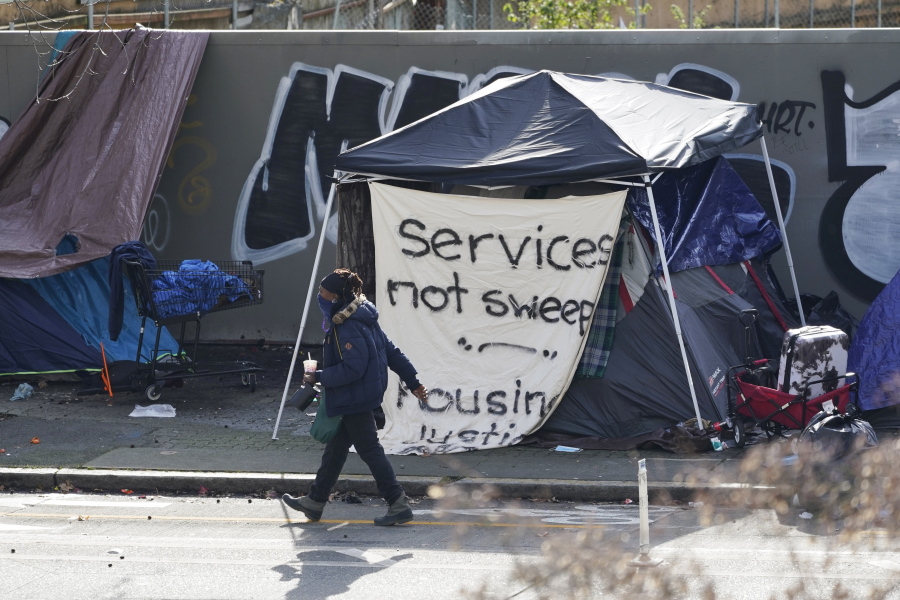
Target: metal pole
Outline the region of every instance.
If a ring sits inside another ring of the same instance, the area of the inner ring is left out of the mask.
[[[780,28],[780,0],[774,0],[774,4],[775,20],[774,25],[776,29]]]
[[[639,20],[640,16],[640,0],[635,0],[634,5],[635,16],[634,20],[635,28],[636,29],[640,28],[640,24]]]
[[[769,0],[764,0],[764,27],[767,28],[769,27]]]
[[[170,12],[169,0],[164,0],[164,29],[168,29],[170,22]]]
[[[739,28],[739,0],[734,0],[734,26],[735,28]]]
[[[693,0],[689,0],[688,3],[688,27],[689,29],[693,29]]]
[[[856,0],[851,0],[851,28],[855,28],[856,27],[855,22],[856,4]]]
[[[703,425],[686,350],[676,306],[673,287],[664,248],[662,234],[658,218],[650,179],[648,175],[643,176],[649,201],[659,255],[663,269],[672,317],[689,387],[697,421],[697,427],[703,430]]]
[[[878,0],[877,3],[877,27],[880,28],[882,27],[882,0]]]
[[[815,4],[815,0],[809,0],[809,27],[810,29],[814,28],[814,16]]]
[[[639,460],[638,480],[639,488],[639,510],[640,526],[639,530],[640,546],[640,555],[642,559],[649,555],[649,519],[648,500],[646,458]]]
[[[477,31],[478,27],[477,17],[478,15],[478,1],[476,0],[472,0],[473,2],[473,24],[472,29]]]
[[[94,0],[89,0],[87,10],[87,30],[93,30],[94,26]]]
[[[273,433],[272,440],[278,440],[277,435],[281,417],[288,393],[297,356],[301,342],[302,334],[306,323],[313,290],[317,290],[316,281],[319,264],[321,257],[325,238],[325,234],[331,209],[336,191],[335,194],[330,194],[326,205],[316,254],[311,274],[310,281],[305,302],[300,325],[291,363],[287,377],[284,390]]]
[[[238,0],[233,0],[232,7],[232,29],[237,30],[238,12]]]
[[[630,562],[630,566],[635,567],[639,569],[659,566],[664,562],[660,559],[651,559],[649,555],[649,509],[647,487],[647,480],[646,459],[641,459],[638,464],[639,510],[639,529],[640,551],[638,557]]]
[[[489,29],[493,29],[494,21],[494,0],[490,0],[489,3]]]
[[[796,277],[791,253],[789,245],[784,221],[778,197],[767,148],[764,137],[761,137],[760,140],[771,192],[779,225],[782,235],[786,258],[793,287],[800,317],[801,325],[806,326],[805,318],[802,307],[799,289]]]

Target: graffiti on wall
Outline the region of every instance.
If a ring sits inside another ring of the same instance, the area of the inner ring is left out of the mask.
[[[212,182],[201,173],[214,165],[217,160],[217,152],[214,145],[194,131],[204,125],[201,120],[179,122],[178,130],[180,135],[183,131],[190,131],[190,135],[182,135],[175,140],[166,162],[166,166],[171,169],[175,168],[177,159],[179,163],[194,164],[183,177],[177,189],[177,200],[179,208],[186,214],[194,216],[204,214],[212,202],[213,192]],[[195,105],[198,97],[191,93],[186,103],[187,107]]]
[[[152,200],[141,231],[141,242],[155,253],[164,251],[168,244],[171,233],[172,217],[167,200],[162,194],[156,193]]]
[[[900,181],[900,162],[895,157],[900,156],[900,81],[895,82],[866,100],[856,101],[841,71],[822,71],[821,76],[824,105],[829,181],[841,184],[828,200],[822,214],[819,229],[819,241],[826,263],[846,287],[865,300],[872,301],[900,268],[900,209],[895,197]]]
[[[516,66],[500,66],[469,79],[466,74],[410,68],[397,82],[344,65],[329,69],[296,62],[279,84],[261,154],[248,175],[239,198],[232,236],[232,255],[235,260],[250,260],[260,264],[306,250],[320,223],[325,223],[325,239],[336,242],[336,214],[324,215],[329,196],[334,193],[333,170],[337,155],[345,148],[355,146],[402,127],[447,106],[501,78],[533,72]],[[738,81],[726,73],[694,63],[684,63],[656,76],[657,83],[734,101],[741,91]],[[761,156],[745,154],[727,156],[774,220],[774,202]],[[795,191],[795,176],[786,163],[772,161],[776,187],[783,214],[789,219]],[[797,112],[783,102],[771,104],[779,127],[785,127],[784,114]],[[603,73],[604,77],[633,78],[623,73]]]
[[[498,67],[469,81],[465,74],[412,68],[396,82],[343,64],[332,70],[296,62],[279,84],[261,154],[251,170],[239,197],[232,239],[232,256],[237,260],[251,260],[260,264],[302,251],[316,234],[316,224],[325,221],[324,211],[330,194],[334,192],[332,178],[336,157],[343,149],[357,145],[404,126],[447,106],[498,78],[531,72],[517,67]],[[334,243],[337,229],[334,215],[328,215],[325,236]]]
[[[213,195],[213,185],[202,173],[217,162],[217,152],[215,146],[195,131],[203,126],[202,121],[192,120],[179,123],[178,130],[179,136],[174,141],[165,164],[167,169],[188,168],[188,172],[182,177],[175,192],[176,206],[184,214],[195,216],[205,213],[211,204]],[[141,232],[141,241],[154,252],[163,252],[168,245],[172,232],[172,227],[175,216],[165,195],[158,191],[151,201]],[[198,97],[191,93],[185,106],[189,107],[196,104]],[[180,135],[187,130],[190,135]]]
[[[656,83],[729,101],[738,101],[740,90],[740,83],[727,73],[702,65],[691,63],[683,63],[676,66],[667,73],[657,74]],[[777,223],[774,199],[763,156],[747,153],[734,153],[724,155],[760,203],[770,219]],[[770,160],[778,203],[785,223],[789,221],[792,212],[796,190],[796,177],[792,168],[786,163],[776,160]],[[778,143],[778,130],[786,125],[782,113],[788,112],[788,108],[778,108],[780,103],[772,102],[767,114],[766,102],[761,102],[759,110],[764,125]],[[792,102],[780,102],[781,107],[792,107]],[[794,114],[792,108],[790,114]]]

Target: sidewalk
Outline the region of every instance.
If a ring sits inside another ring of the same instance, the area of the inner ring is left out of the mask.
[[[16,386],[11,382],[0,385],[0,471],[0,484],[7,489],[51,489],[66,482],[81,490],[122,490],[199,493],[201,486],[215,493],[306,492],[319,464],[322,446],[307,435],[311,418],[293,408],[284,409],[277,440],[271,439],[291,354],[273,352],[265,358],[266,373],[260,374],[256,393],[250,393],[234,375],[186,380],[184,388],[166,388],[159,402],[175,406],[176,418],[129,418],[134,406],[150,404],[141,393],[117,393],[115,397],[77,395],[77,383],[50,383],[25,401],[8,402]],[[637,498],[638,459],[646,458],[651,501],[690,500],[699,492],[730,491],[740,484],[742,450],[733,449],[696,455],[676,455],[661,451],[584,451],[571,453],[521,446],[500,449],[439,456],[390,456],[394,469],[409,495],[425,495],[431,485],[490,486],[503,497],[616,502]],[[336,489],[370,495],[378,495],[366,465],[352,453]],[[726,484],[709,484],[713,477]]]

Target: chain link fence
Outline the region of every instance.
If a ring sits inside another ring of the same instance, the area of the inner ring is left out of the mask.
[[[701,1],[675,0],[685,14],[692,10],[694,28],[853,28],[896,27],[900,22],[900,0],[763,0],[759,2],[748,2],[744,0],[730,0],[713,4]]]
[[[712,2],[701,0],[663,0],[659,5],[650,0],[636,0],[614,10],[613,26],[624,28],[674,29],[679,28],[840,28],[863,27],[900,27],[900,0],[719,0]],[[304,19],[304,28],[325,29],[462,30],[521,29],[530,27],[528,23],[510,21],[504,6],[510,4],[515,7],[516,1],[500,0],[337,0],[335,7]]]
[[[338,0],[333,16],[332,29],[386,29],[409,30],[459,30],[522,29],[522,24],[508,20],[507,13],[502,9],[507,0],[401,0],[382,3],[375,0]],[[321,22],[317,23],[305,23],[305,28],[320,26]]]

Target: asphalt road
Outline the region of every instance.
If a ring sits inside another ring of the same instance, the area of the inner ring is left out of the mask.
[[[853,546],[839,537],[839,523],[801,519],[798,510],[780,517],[770,510],[717,509],[712,515],[693,506],[650,506],[650,558],[664,561],[659,567],[636,570],[628,564],[638,554],[638,511],[637,506],[541,502],[457,504],[424,500],[415,505],[416,521],[405,526],[378,528],[370,520],[384,511],[383,501],[367,497],[351,503],[339,498],[330,503],[321,523],[310,524],[275,499],[236,497],[139,496],[135,494],[1,494],[0,501],[0,595],[9,598],[208,598],[340,598],[455,599],[484,588],[483,598],[533,599],[542,591],[562,599],[568,580],[534,583],[514,576],[518,564],[527,575],[577,573],[580,564],[596,577],[586,597],[618,597],[628,589],[628,574],[639,573],[650,579],[637,582],[646,588],[637,598],[668,597],[742,599],[777,597],[833,598],[838,585],[850,591],[850,597],[865,597],[873,587],[888,591],[887,598],[900,598],[900,550],[896,541],[875,530],[866,531]],[[680,592],[652,590],[662,582],[683,587]],[[804,585],[806,596],[793,589]]]

